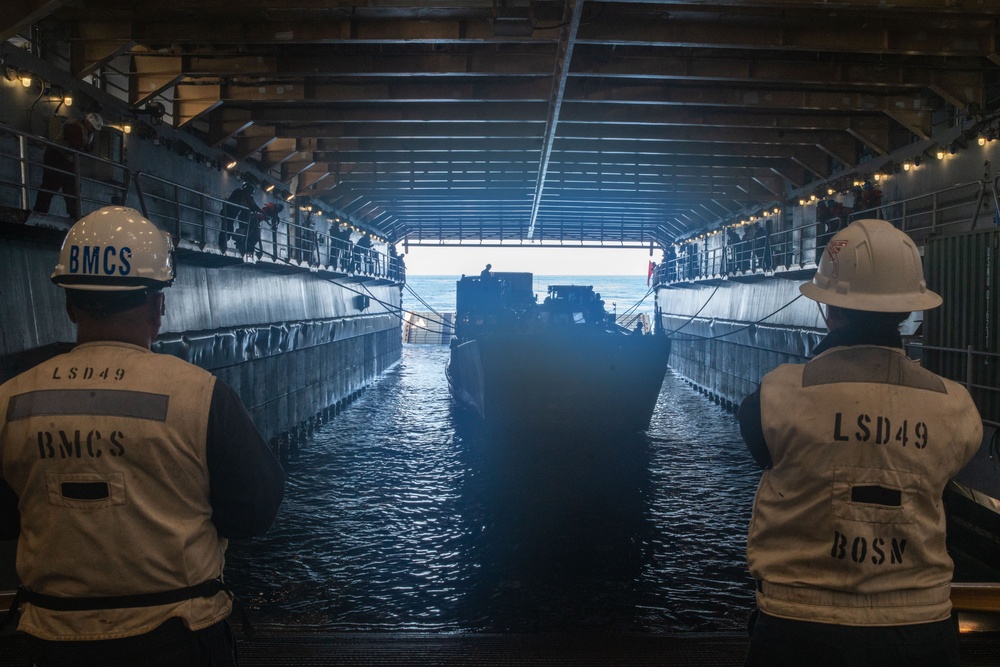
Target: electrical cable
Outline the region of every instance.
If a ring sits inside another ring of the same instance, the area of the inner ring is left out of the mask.
[[[714,297],[723,283],[720,281],[715,287],[709,297],[698,311],[688,318],[686,322],[679,327],[671,331],[667,331],[665,335],[673,335],[685,328],[689,324],[704,310]]]
[[[644,296],[636,303],[628,309],[622,313],[621,317],[626,317],[640,306],[649,296],[655,292],[655,288],[650,288]]]
[[[408,283],[404,283],[404,286],[410,294],[414,296],[417,301],[435,315],[442,320],[444,319],[444,316],[439,313],[431,306],[419,295],[413,290]]]
[[[421,315],[417,312],[404,309],[400,306],[384,301],[375,296],[372,292],[362,285],[364,292],[354,289],[331,278],[322,277],[322,279],[350,292],[363,296],[368,296],[370,299],[383,306],[393,315],[402,321],[405,321],[403,314],[418,315],[434,324],[441,325],[441,331],[417,325],[411,321],[409,325],[434,333],[442,333],[446,330],[453,330],[453,325],[442,320],[438,321]]]
[[[418,295],[405,283],[403,284],[419,302],[436,315],[439,319],[430,318],[423,314],[398,308],[400,312],[420,317],[429,322],[440,326],[439,330],[416,324],[413,320],[408,321],[409,326],[433,333],[439,333],[443,335],[450,334],[454,334],[454,324],[446,321],[443,316],[432,308],[423,298]],[[362,285],[366,292],[377,302],[382,303],[366,286]],[[401,321],[407,322],[404,317],[397,315]]]
[[[675,340],[686,342],[708,340],[715,340],[723,338],[748,329],[764,322],[802,298],[804,295],[800,294],[787,303],[763,317],[744,326],[725,333],[714,336],[705,336],[691,335],[687,338],[679,338]],[[697,315],[691,317],[685,325],[694,319]]]
[[[447,322],[444,316],[431,306],[406,283],[402,283],[409,293],[420,303],[437,317],[436,319],[414,311],[408,310],[396,305],[382,300],[375,296],[366,286],[361,285],[365,292],[359,291],[328,278],[323,279],[356,294],[366,296],[377,303],[385,307],[395,316],[405,322],[404,314],[419,316],[430,323],[440,326],[439,330],[415,324],[412,320],[408,321],[410,326],[433,333],[454,333],[454,323]],[[656,288],[651,288],[645,296],[623,313],[621,317],[625,317],[641,305]]]

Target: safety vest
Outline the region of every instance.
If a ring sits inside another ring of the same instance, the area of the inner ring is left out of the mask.
[[[805,365],[782,365],[764,377],[761,387],[761,418],[773,465],[763,473],[757,490],[748,538],[747,555],[751,574],[758,580],[757,605],[764,613],[785,618],[846,625],[906,625],[948,619],[950,612],[950,587],[953,565],[945,546],[945,516],[941,498],[946,484],[973,456],[982,443],[982,419],[964,387],[923,369],[897,349],[872,346],[833,347]]]
[[[19,629],[44,640],[92,640],[113,639],[146,633],[172,617],[181,617],[192,631],[207,627],[229,616],[231,598],[216,588],[207,595],[182,596],[165,604],[148,604],[221,577],[227,541],[218,535],[212,519],[206,457],[206,431],[215,378],[206,371],[173,357],[120,342],[85,343],[28,371],[0,387],[0,473],[20,498],[21,530],[17,551],[17,571],[23,587],[29,592],[64,603],[44,606],[30,601],[23,606]],[[140,601],[134,607],[105,609],[107,599]]]

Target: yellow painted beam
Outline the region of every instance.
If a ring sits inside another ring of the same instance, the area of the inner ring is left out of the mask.
[[[889,126],[889,120],[885,117],[869,117],[865,118],[851,118],[846,132],[874,150],[880,155],[888,155],[890,151]]]
[[[141,105],[184,80],[184,75],[181,69],[181,58],[167,54],[158,53],[137,45],[132,51],[129,93],[130,102],[137,106]]]
[[[221,104],[221,87],[217,84],[208,83],[195,85],[180,84],[174,87],[175,117],[175,127],[182,127]]]
[[[277,140],[273,128],[251,125],[237,136],[236,143],[236,154],[239,159],[245,159],[263,150]]]
[[[76,26],[75,38],[71,44],[71,71],[77,78],[87,76],[97,71],[100,67],[121,55],[133,47],[135,43],[131,38],[131,24],[127,22],[112,22],[80,21]]]
[[[951,597],[953,607],[960,611],[995,612],[1000,613],[1000,583],[953,583]]]

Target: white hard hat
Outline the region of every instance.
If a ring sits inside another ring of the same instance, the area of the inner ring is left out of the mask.
[[[171,238],[134,209],[116,206],[106,206],[82,218],[71,227],[60,250],[59,260],[51,277],[55,284],[63,288],[99,291],[121,291],[167,287],[175,278],[173,244]]]
[[[88,123],[93,127],[96,132],[102,129],[104,122],[102,116],[95,112],[87,113],[85,118]]]
[[[881,312],[908,312],[932,309],[942,304],[942,297],[927,288],[918,249],[910,237],[884,220],[865,219],[854,222],[836,234],[826,246],[813,280],[800,286],[800,293],[817,302],[848,309]]]

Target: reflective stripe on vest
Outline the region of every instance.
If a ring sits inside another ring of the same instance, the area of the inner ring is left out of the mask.
[[[22,584],[32,592],[23,598],[19,629],[45,640],[101,640],[146,633],[171,617],[181,617],[192,630],[208,627],[229,615],[232,600],[222,589],[209,596],[189,588],[192,582],[206,582],[221,576],[227,541],[219,536],[213,523],[207,466],[206,433],[215,380],[209,372],[179,359],[122,342],[84,343],[25,372],[0,387],[0,416],[5,436],[0,456],[4,479],[20,498],[22,526],[32,526],[19,537],[17,570]],[[162,597],[149,597],[139,591],[167,591]]]

